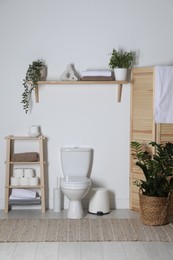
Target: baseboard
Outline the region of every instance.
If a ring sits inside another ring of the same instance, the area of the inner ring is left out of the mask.
[[[110,208],[113,209],[129,209],[129,200],[127,199],[118,199],[115,201],[114,199],[110,199]],[[13,209],[38,209],[42,207],[39,205],[31,205],[29,206],[13,206]],[[82,201],[82,205],[84,209],[88,209],[89,205],[89,199],[83,199]],[[69,201],[66,197],[62,203],[62,209],[68,209]],[[53,209],[53,199],[51,199],[46,202],[47,208],[48,209]],[[4,200],[2,199],[0,199],[0,209],[4,209]]]

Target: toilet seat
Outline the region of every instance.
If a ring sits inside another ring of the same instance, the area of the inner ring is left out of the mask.
[[[61,179],[61,187],[67,189],[86,189],[91,185],[91,181],[87,177],[75,176],[66,176]]]

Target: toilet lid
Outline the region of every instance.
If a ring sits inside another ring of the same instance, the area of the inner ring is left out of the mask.
[[[62,178],[61,181],[62,182],[68,183],[71,184],[75,183],[82,184],[89,182],[91,181],[86,177],[76,176],[66,176]]]

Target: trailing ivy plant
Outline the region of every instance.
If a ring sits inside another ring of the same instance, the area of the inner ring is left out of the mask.
[[[38,82],[41,78],[41,71],[45,65],[43,61],[39,60],[35,60],[37,61],[33,61],[31,65],[30,63],[28,69],[26,73],[25,79],[23,79],[24,92],[22,94],[22,99],[21,103],[23,104],[23,108],[27,114],[29,107],[31,94],[34,89],[38,87]]]

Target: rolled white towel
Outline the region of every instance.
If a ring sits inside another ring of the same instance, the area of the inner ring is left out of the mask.
[[[23,177],[24,169],[22,168],[14,168],[13,177]]]
[[[20,178],[18,177],[11,177],[11,185],[14,186],[18,186],[20,183]]]
[[[36,198],[36,191],[24,189],[12,189],[12,191],[11,195],[14,197],[23,198],[27,198],[25,199],[30,198]]]
[[[29,178],[29,185],[32,186],[37,186],[38,184],[38,177],[31,177],[33,178]]]
[[[25,168],[24,171],[24,177],[30,178],[34,177],[34,169],[30,168]]]
[[[29,185],[29,178],[25,177],[21,177],[19,181],[20,185],[21,186],[25,186]]]

